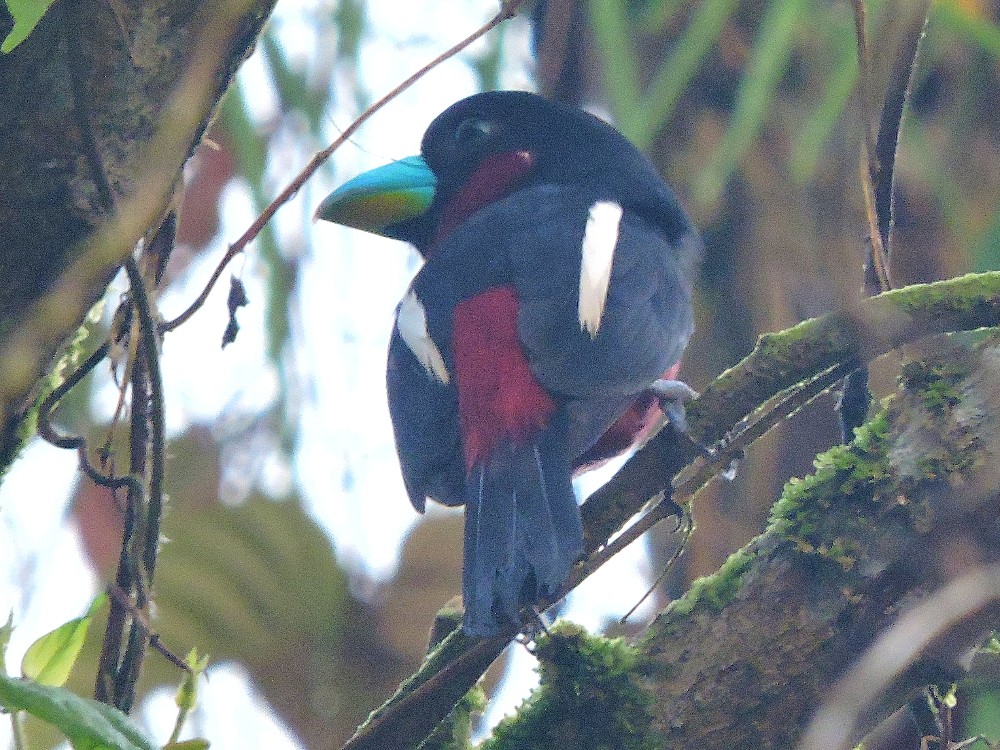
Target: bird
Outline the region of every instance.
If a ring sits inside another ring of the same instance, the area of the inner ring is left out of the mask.
[[[660,414],[662,395],[680,405],[693,392],[673,377],[694,327],[693,291],[703,244],[692,221],[651,162],[612,125],[585,111],[521,91],[491,91],[464,98],[436,116],[422,137],[421,153],[360,174],[335,190],[318,207],[315,217],[411,243],[424,261],[397,309],[388,352],[387,393],[403,481],[412,505],[422,513],[428,498],[448,506],[465,506],[462,589],[464,631],[472,637],[487,637],[519,624],[534,602],[556,596],[583,554],[583,528],[572,481],[574,472],[628,449]],[[679,422],[683,410],[667,410]]]

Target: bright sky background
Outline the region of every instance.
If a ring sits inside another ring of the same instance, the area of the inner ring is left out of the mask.
[[[308,220],[317,204],[335,185],[329,172],[317,176],[274,220],[285,247],[305,247],[301,296],[304,346],[296,354],[299,367],[311,373],[315,389],[302,401],[301,448],[292,467],[265,451],[262,457],[264,489],[279,494],[294,481],[316,521],[330,534],[341,559],[376,579],[392,575],[404,534],[418,518],[406,500],[398,470],[384,394],[385,354],[395,306],[418,267],[418,255],[403,244]],[[23,651],[36,637],[82,612],[95,591],[95,580],[82,557],[74,528],[65,524],[67,489],[74,485],[75,455],[35,442],[0,486],[0,618],[13,608],[17,630],[8,653],[8,671],[16,672]],[[198,323],[169,334],[164,345],[163,366],[170,433],[177,434],[193,422],[213,422],[233,404],[247,411],[262,409],[276,393],[277,378],[262,354],[263,300],[261,269],[251,250],[230,268],[242,274],[252,304],[239,312],[241,330],[237,343],[220,352],[218,341],[225,324],[225,282],[198,315]],[[443,3],[426,0],[401,3],[369,2],[369,30],[358,75],[375,98],[482,23],[497,10],[494,0]],[[474,93],[477,79],[461,56],[434,71],[370,121],[336,157],[336,182],[381,163],[417,152],[422,131],[436,114],[465,94]],[[208,736],[214,749],[265,747],[277,750],[296,747],[235,666],[215,665],[193,731]],[[636,568],[644,556],[636,544],[574,594],[567,616],[595,628],[610,615],[624,613],[645,592]],[[198,292],[225,248],[255,218],[246,190],[233,185],[224,196],[224,224],[216,246],[159,303],[168,319],[183,309]],[[311,14],[329,3],[301,0],[279,3],[272,22],[292,62],[313,70],[326,63]],[[278,121],[282,116],[257,56],[246,63],[239,80],[260,121]],[[521,20],[506,27],[511,40],[504,70],[504,86],[530,89],[527,23]],[[490,712],[491,722],[516,705],[533,683],[532,659],[517,648],[513,678]],[[272,157],[270,173],[275,194],[313,155],[290,136]],[[167,693],[148,701],[141,714],[159,742],[166,739],[176,709]],[[354,114],[342,111],[328,123],[327,140],[333,140]],[[95,395],[96,408],[110,414],[116,395],[111,389]],[[239,476],[228,476],[222,497],[242,495]],[[0,720],[0,749],[9,742],[9,727]]]

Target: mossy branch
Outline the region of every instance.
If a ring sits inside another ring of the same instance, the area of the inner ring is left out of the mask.
[[[698,445],[715,446],[763,420],[765,428],[753,430],[754,440],[785,416],[782,411],[773,419],[769,415],[814,383],[824,386],[807,395],[814,397],[835,383],[820,380],[834,368],[864,364],[901,346],[937,334],[1000,326],[1000,271],[968,275],[934,283],[913,285],[860,301],[856,306],[803,322],[785,331],[761,336],[753,350],[742,361],[720,375],[687,407],[688,437]],[[675,501],[682,502],[692,497],[727,464],[725,445],[715,461],[695,456],[671,430],[661,430],[610,482],[588,498],[583,508],[589,550],[597,548],[658,494],[664,491],[687,463],[681,486],[675,486]]]
[[[835,367],[851,362],[866,362],[904,344],[935,334],[1000,326],[1000,272],[971,275],[932,284],[911,286],[861,301],[856,307],[804,322],[784,332],[763,336],[749,356],[715,380],[687,409],[691,436],[702,444],[718,442],[750,416],[766,420],[766,414]],[[472,642],[457,630],[448,636],[418,672],[346,747],[355,750],[365,747],[408,747],[415,746],[475,682],[515,633]],[[594,552],[653,497],[668,491],[673,477],[696,454],[673,430],[662,430],[607,484],[587,500],[583,507],[588,551]],[[683,609],[703,600],[721,605],[735,588],[757,554],[753,546],[730,561],[717,578],[697,584],[686,604],[675,607],[671,618],[687,616]],[[864,431],[854,442],[855,447],[870,438],[870,431]]]
[[[634,687],[620,693],[638,718],[650,712],[652,721],[618,726],[621,737],[604,739],[604,746],[722,749],[735,747],[795,748],[813,717],[841,676],[856,686],[858,673],[880,674],[879,688],[851,713],[831,712],[842,726],[822,726],[823,747],[850,748],[876,724],[929,684],[946,684],[962,674],[965,654],[992,630],[1000,613],[1000,590],[977,590],[956,598],[955,587],[966,581],[994,580],[1000,555],[997,496],[1000,490],[1000,347],[994,343],[977,352],[942,342],[933,357],[905,366],[899,392],[884,402],[880,412],[857,432],[852,444],[835,447],[818,457],[813,475],[789,482],[775,506],[767,530],[734,556],[715,574],[701,580],[655,620],[637,646],[639,654],[629,671]],[[559,726],[562,737],[586,737],[586,715],[568,719],[558,696],[530,702],[523,715],[509,721],[490,749],[553,747],[547,727]],[[912,606],[938,610],[940,627],[908,641],[902,632],[889,637],[908,644],[901,659],[896,647],[891,667],[885,661],[884,634],[907,627]],[[552,680],[541,689],[550,693],[560,684]],[[947,609],[960,599],[972,605]],[[556,713],[538,715],[547,705]]]
[[[687,410],[691,438],[705,445],[722,439],[736,424],[785,390],[813,379],[831,367],[853,361],[864,363],[903,345],[934,334],[972,330],[1000,325],[1000,272],[967,275],[935,283],[913,285],[863,300],[851,308],[805,321],[783,332],[763,335],[752,352],[742,361],[718,377]]]

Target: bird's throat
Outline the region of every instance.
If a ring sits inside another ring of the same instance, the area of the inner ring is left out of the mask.
[[[535,158],[532,152],[521,150],[491,155],[483,161],[444,207],[431,247],[432,250],[436,246],[470,216],[481,208],[510,194],[522,183],[534,166]]]

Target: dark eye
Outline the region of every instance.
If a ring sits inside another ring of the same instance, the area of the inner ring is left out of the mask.
[[[456,129],[454,136],[456,143],[464,145],[473,145],[484,140],[490,136],[493,131],[494,127],[493,123],[473,118],[467,118],[460,123]]]

